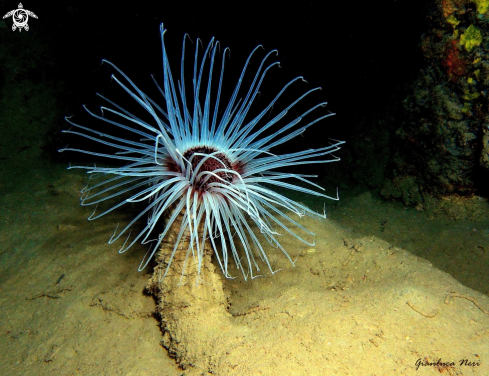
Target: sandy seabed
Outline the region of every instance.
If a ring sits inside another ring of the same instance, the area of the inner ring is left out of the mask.
[[[106,244],[117,223],[127,222],[135,213],[117,211],[95,221],[86,221],[92,209],[79,206],[79,192],[86,182],[84,175],[56,166],[42,166],[1,185],[0,210],[0,330],[1,375],[360,375],[489,375],[489,221],[470,222],[428,219],[424,213],[397,204],[380,202],[368,191],[352,194],[328,212],[329,218],[323,222],[304,217],[300,223],[316,232],[316,243],[312,248],[285,236],[281,243],[297,261],[294,268],[277,249],[269,248],[270,261],[280,272],[245,282],[242,277],[222,282],[229,305],[218,321],[213,310],[204,311],[172,325],[186,341],[178,345],[181,353],[172,354],[186,369],[181,368],[161,344],[163,337],[155,311],[155,299],[143,292],[152,270],[137,273],[137,268],[147,248],[136,246],[123,255],[117,253],[119,244]],[[415,365],[439,361],[454,365]]]

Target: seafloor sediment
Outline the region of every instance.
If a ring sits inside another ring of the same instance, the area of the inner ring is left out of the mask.
[[[345,194],[340,206],[330,208],[328,220],[306,224],[316,229],[316,246],[307,247],[283,236],[283,245],[297,261],[294,268],[277,249],[268,249],[272,264],[283,271],[246,282],[241,277],[223,282],[229,305],[224,315],[211,308],[176,318],[172,324],[183,340],[172,354],[185,370],[179,369],[160,343],[164,338],[155,315],[155,300],[143,292],[151,271],[137,273],[137,267],[146,249],[140,246],[120,256],[117,246],[106,244],[117,222],[131,218],[131,213],[112,214],[91,223],[86,220],[91,211],[78,206],[78,191],[85,185],[81,174],[69,173],[53,165],[32,172],[23,179],[26,184],[1,195],[0,303],[2,308],[0,346],[4,361],[0,365],[0,375],[118,374],[133,375],[191,375],[195,374],[240,375],[329,375],[390,374],[418,375],[439,373],[434,366],[421,366],[416,372],[416,360],[455,361],[454,372],[461,374],[487,374],[489,370],[489,303],[486,271],[489,258],[489,223],[430,219],[422,212],[378,200],[368,192]],[[464,359],[481,364],[477,366],[458,365]]]

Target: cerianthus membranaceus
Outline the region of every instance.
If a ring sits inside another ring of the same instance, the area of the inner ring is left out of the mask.
[[[148,202],[147,206],[132,221],[109,240],[110,244],[124,235],[126,239],[119,252],[124,252],[138,241],[153,244],[138,268],[142,270],[153,256],[179,214],[183,213],[177,241],[167,261],[169,265],[177,252],[186,252],[186,258],[193,257],[200,267],[205,240],[210,239],[215,255],[224,275],[230,278],[229,267],[230,254],[246,279],[255,277],[259,267],[255,259],[257,255],[274,273],[262,244],[263,238],[275,247],[280,249],[290,261],[295,263],[277,239],[281,232],[290,234],[304,243],[312,245],[295,231],[315,235],[293,219],[290,214],[325,218],[325,213],[318,213],[272,189],[272,187],[335,199],[320,192],[325,189],[307,179],[315,176],[281,171],[288,167],[306,164],[325,163],[340,160],[331,154],[338,150],[343,141],[332,141],[325,147],[283,154],[272,154],[274,148],[302,134],[307,128],[333,114],[329,112],[313,116],[327,104],[319,103],[301,114],[288,120],[287,113],[310,94],[321,88],[314,88],[300,95],[275,115],[271,115],[274,105],[296,81],[304,81],[301,76],[291,80],[261,109],[249,115],[268,70],[280,63],[267,61],[278,51],[271,51],[263,58],[256,72],[251,74],[248,87],[243,90],[241,86],[249,63],[260,46],[256,47],[249,56],[230,98],[222,98],[226,48],[219,59],[217,54],[219,43],[212,39],[203,52],[196,43],[191,85],[187,85],[184,67],[186,36],[184,38],[179,81],[175,82],[171,72],[164,42],[165,29],[161,26],[163,65],[163,82],[156,86],[163,98],[162,104],[143,93],[117,66],[105,60],[120,76],[111,77],[148,115],[149,121],[144,120],[104,97],[110,106],[101,108],[102,114],[98,115],[85,108],[90,115],[107,123],[123,134],[131,133],[134,137],[119,137],[117,133],[103,133],[67,120],[73,127],[65,132],[81,136],[101,144],[105,151],[97,152],[67,147],[59,151],[70,150],[124,162],[123,166],[116,167],[78,166],[69,168],[85,168],[91,175],[90,183],[82,192],[82,205],[95,205],[118,196],[121,202],[99,214],[90,216],[90,221],[130,202]],[[147,214],[148,222],[136,236],[131,236],[129,229],[138,220]],[[189,237],[189,250],[178,250],[179,239]],[[165,211],[168,217],[162,231],[157,226]],[[220,70],[215,69],[221,59]]]

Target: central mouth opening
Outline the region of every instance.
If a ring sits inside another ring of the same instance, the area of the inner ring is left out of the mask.
[[[228,157],[223,153],[212,147],[203,146],[199,146],[187,150],[183,155],[185,159],[191,163],[193,174],[199,174],[202,176],[194,182],[194,188],[205,192],[208,188],[209,184],[217,182],[222,184],[225,183],[232,183],[235,174],[223,170],[234,170],[233,165]],[[201,173],[206,171],[214,173],[216,175],[204,174]]]

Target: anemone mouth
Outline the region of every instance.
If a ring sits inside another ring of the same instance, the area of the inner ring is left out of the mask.
[[[188,149],[183,155],[184,161],[187,161],[191,169],[192,181],[192,185],[194,189],[200,192],[208,191],[211,183],[232,183],[235,175],[230,171],[234,171],[232,162],[227,155],[214,148],[205,146],[199,146]]]
[[[195,192],[202,194],[210,191],[212,186],[219,185],[228,185],[233,183],[244,171],[244,163],[239,161],[233,162],[230,156],[225,152],[213,147],[203,145],[199,146],[190,147],[181,155],[182,159],[181,163],[169,157],[165,160],[166,169],[170,171],[176,172],[187,179]]]

